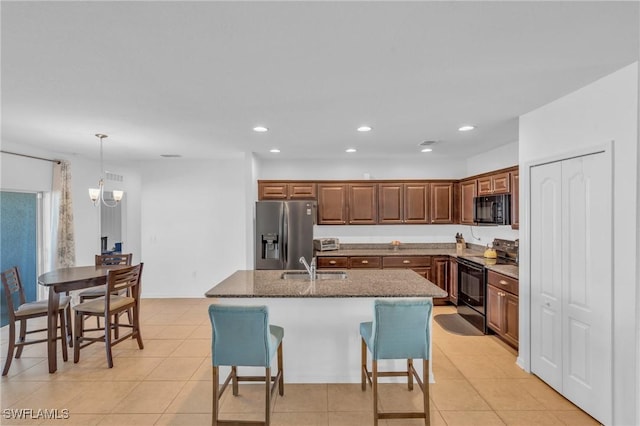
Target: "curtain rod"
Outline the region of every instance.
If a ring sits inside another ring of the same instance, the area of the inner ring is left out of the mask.
[[[0,149],[0,153],[10,154],[13,155],[25,157],[35,159],[52,162],[58,164],[62,163],[61,162],[60,160],[50,159],[34,156],[23,154],[12,152],[1,150]]]

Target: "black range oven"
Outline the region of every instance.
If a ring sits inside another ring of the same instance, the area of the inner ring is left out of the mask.
[[[487,333],[486,322],[486,295],[485,274],[484,265],[479,264],[462,258],[458,258],[458,282],[459,290],[457,312],[464,318],[485,334]]]

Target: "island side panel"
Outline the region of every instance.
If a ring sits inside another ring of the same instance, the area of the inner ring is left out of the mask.
[[[374,298],[219,298],[211,299],[212,303],[232,305],[265,305],[269,307],[270,323],[284,327],[283,347],[285,383],[360,383],[360,341],[359,326],[361,322],[372,321]],[[406,368],[406,360],[385,360],[379,362],[379,370],[402,370]],[[249,367],[240,368],[240,375],[264,374],[264,369]],[[386,382],[406,382],[406,379],[393,377],[382,379]],[[221,372],[221,377],[225,377],[229,370],[225,368]],[[421,374],[421,363],[416,363],[416,370]],[[371,357],[369,353],[369,366]]]

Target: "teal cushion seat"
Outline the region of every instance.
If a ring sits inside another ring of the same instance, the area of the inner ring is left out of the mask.
[[[404,299],[402,300],[375,300],[374,305],[374,318],[372,322],[365,322],[360,324],[360,333],[368,348],[374,360],[385,359],[430,359],[430,340],[432,303],[431,299]]]
[[[269,367],[284,336],[284,331],[282,327],[269,324],[268,308],[264,306],[234,306],[211,304],[208,309],[213,329],[212,348],[212,365],[217,366],[254,366]]]

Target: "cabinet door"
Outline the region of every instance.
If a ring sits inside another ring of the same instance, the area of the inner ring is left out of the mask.
[[[431,266],[431,256],[383,256],[382,260],[384,269],[401,268],[409,268],[413,269],[418,268],[427,267]]]
[[[511,172],[511,217],[512,229],[519,229],[519,171]]]
[[[450,259],[449,264],[449,287],[450,301],[456,305],[457,305],[458,295],[458,264],[457,259]]]
[[[342,225],[346,224],[347,211],[346,204],[346,185],[338,184],[318,184],[318,225]]]
[[[404,184],[390,184],[378,184],[378,191],[379,198],[378,209],[378,223],[383,224],[399,224],[403,222],[404,191]]]
[[[506,292],[503,298],[503,303],[505,319],[505,324],[503,330],[504,334],[503,337],[513,345],[518,348],[519,332],[519,300],[518,296]]]
[[[282,200],[287,198],[287,183],[272,182],[266,183],[259,182],[258,187],[258,194],[259,200]]]
[[[419,184],[421,183],[412,184],[406,183],[404,186],[404,223],[413,224],[424,224],[429,223],[429,184],[425,183]]]
[[[486,176],[477,179],[477,195],[491,195],[493,190],[492,181],[492,177],[490,176]]]
[[[503,304],[503,298],[505,293],[501,290],[491,285],[487,285],[487,307],[486,318],[488,327],[500,335],[504,334],[504,330],[505,316]]]
[[[378,206],[377,195],[377,185],[373,183],[371,184],[349,184],[349,199],[348,208],[349,224],[377,224],[377,210]]]
[[[453,217],[453,200],[454,184],[450,182],[448,183],[433,183],[430,185],[431,199],[431,223],[437,223],[441,224],[454,222]]]
[[[510,190],[510,172],[504,172],[482,177],[477,179],[478,187],[478,195],[487,195],[504,193],[508,193]]]
[[[308,182],[297,182],[288,184],[288,198],[293,200],[296,199],[316,199],[317,195],[316,190],[316,184]]]
[[[475,180],[461,182],[460,187],[460,196],[461,202],[460,206],[461,212],[461,224],[474,225],[474,198],[477,193],[477,181]]]
[[[431,267],[426,267],[422,268],[411,268],[412,270],[428,280],[431,281]]]
[[[318,269],[331,268],[348,268],[348,258],[343,256],[335,256],[327,257],[321,256],[323,257],[317,257],[317,265]]]
[[[381,262],[381,258],[378,256],[353,256],[349,258],[349,267],[354,269],[359,268],[377,268],[377,269],[381,268],[382,263]]]
[[[511,173],[507,172],[496,174],[492,176],[492,194],[508,193],[510,190],[510,174]]]
[[[432,259],[432,277],[431,281],[439,287],[448,292],[448,263],[449,265],[448,257],[442,256],[434,256]],[[443,298],[434,298],[434,301],[443,302],[447,301],[449,297],[448,296]]]

